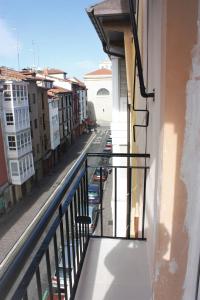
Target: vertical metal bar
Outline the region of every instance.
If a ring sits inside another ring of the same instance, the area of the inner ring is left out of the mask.
[[[114,182],[114,186],[115,190],[114,195],[115,196],[114,199],[114,213],[115,223],[114,236],[117,237],[117,169],[115,166],[115,172],[114,176],[115,176]]]
[[[200,256],[199,258],[198,268],[197,275],[196,287],[195,296],[195,300],[199,300],[199,292],[200,278]]]
[[[60,224],[60,235],[61,239],[62,255],[62,264],[63,268],[64,282],[64,286],[65,296],[66,300],[68,299],[67,287],[67,283],[66,268],[67,264],[66,263],[65,251],[64,236],[63,224],[62,215],[62,205],[60,205],[59,208]]]
[[[86,203],[87,198],[86,195],[86,191],[85,193],[86,189],[86,179],[84,174],[83,181],[83,212],[84,216],[87,216]],[[84,244],[87,239],[87,231],[86,224],[84,224]]]
[[[48,284],[49,288],[49,292],[50,300],[53,300],[53,291],[52,287],[51,274],[51,269],[50,260],[49,253],[49,249],[47,249],[46,254],[46,258],[47,272]]]
[[[79,230],[78,231],[79,236],[80,248],[80,257],[81,257],[83,249],[82,248],[82,236],[81,238],[82,232],[81,233],[82,229],[82,226],[79,222],[78,226]],[[78,193],[78,215],[81,216],[80,201],[80,186],[79,186],[77,191]]]
[[[71,258],[70,243],[69,228],[69,224],[68,209],[65,214],[66,233],[67,247],[68,258],[66,259],[68,259],[69,273],[69,282],[70,290],[70,294],[71,296],[72,284],[72,275]],[[73,264],[74,273],[74,277],[75,279],[76,271],[76,267],[74,251],[73,246],[72,248]],[[74,241],[74,235],[72,232],[72,238]],[[72,230],[73,232],[73,227]]]
[[[23,300],[28,300],[28,298],[27,289],[23,297]]]
[[[80,205],[81,215],[83,216],[85,215],[84,208],[84,194],[83,190],[84,192],[83,185],[83,178],[81,179],[80,188],[80,192],[81,190],[80,196],[81,194],[80,201]],[[81,233],[83,247],[84,249],[84,242],[85,238],[84,240],[85,232],[85,225],[83,224],[81,224],[81,229],[82,235]]]
[[[131,182],[132,174],[132,170],[129,166],[127,172],[127,190],[128,188],[127,193],[127,220],[126,235],[129,240],[130,237],[130,231],[131,215]]]
[[[86,199],[85,197],[86,201],[86,215],[89,216],[89,211],[88,196],[88,162],[86,158],[85,164],[86,172],[85,184],[86,184],[85,189]],[[87,231],[87,239],[89,236],[89,224],[86,225]]]
[[[144,168],[144,182],[143,197],[143,205],[142,220],[142,238],[144,238],[144,232],[145,220],[145,216],[146,200],[146,176],[147,170],[148,169]]]
[[[55,232],[53,239],[54,243],[54,255],[55,259],[56,271],[57,284],[58,290],[57,288],[58,292],[58,299],[61,300],[61,296],[60,283],[59,265],[58,258],[57,240],[57,237]]]
[[[74,222],[76,227],[76,225],[75,218],[73,214],[73,204],[74,198],[73,200],[70,204],[70,213],[71,229],[71,235],[72,251],[73,264],[74,268],[74,277],[75,277],[77,270],[76,265],[75,250],[74,239],[75,241],[74,236]],[[68,218],[68,212],[66,212],[67,214],[67,220]]]
[[[42,291],[41,280],[39,266],[38,267],[36,271],[36,277],[37,287],[38,295],[38,299],[42,299]]]
[[[76,244],[76,251],[77,263],[77,267],[78,265],[80,260],[79,251],[79,246],[78,231],[78,226],[76,222],[75,223],[75,228]],[[74,215],[75,213],[74,221],[77,216],[77,195],[75,192],[74,198],[74,202],[73,200],[74,206]]]
[[[103,235],[103,201],[102,192],[103,188],[102,181],[102,167],[100,167],[100,202],[101,218],[101,238]]]

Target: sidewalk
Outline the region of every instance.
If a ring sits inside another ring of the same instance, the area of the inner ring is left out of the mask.
[[[89,140],[94,134],[88,135],[82,135],[69,149],[63,156],[54,169],[52,169],[51,173],[45,177],[32,189],[31,193],[18,203],[15,206],[9,213],[0,218],[0,263],[1,263],[34,218],[60,183],[75,161],[81,153],[83,149],[87,144]]]

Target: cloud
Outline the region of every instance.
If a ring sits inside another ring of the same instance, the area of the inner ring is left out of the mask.
[[[9,58],[16,56],[17,46],[17,40],[12,32],[12,28],[11,30],[6,23],[6,22],[1,19],[0,20],[0,37],[1,41],[0,52],[0,57]]]

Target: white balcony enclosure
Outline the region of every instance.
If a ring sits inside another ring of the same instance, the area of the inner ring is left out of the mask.
[[[9,165],[11,180],[12,184],[19,185],[21,185],[31,177],[35,174],[34,166],[33,161],[33,157],[32,153],[29,153],[29,154],[22,157],[21,159],[17,160],[9,160]]]

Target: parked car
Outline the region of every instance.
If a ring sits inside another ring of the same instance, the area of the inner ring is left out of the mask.
[[[110,149],[112,149],[112,144],[107,144],[106,143],[105,148]]]
[[[61,246],[58,250],[58,270],[59,274],[60,290],[63,291],[64,291],[64,272],[66,273],[67,285],[68,287],[69,285],[69,280],[70,272],[72,272],[72,253],[73,249],[72,247],[72,243],[70,243],[70,252],[71,262],[71,266],[69,269],[68,256],[68,251],[67,244],[66,242],[64,246],[65,256],[65,266],[63,266],[62,253],[62,248]],[[58,290],[57,281],[57,270],[55,270],[55,272],[54,277],[53,275],[51,279],[52,281],[52,286],[56,292]],[[74,248],[76,249],[76,244],[74,244],[75,246]],[[76,243],[76,241],[73,242]]]
[[[112,138],[108,137],[110,138],[107,138],[106,143],[112,143]]]
[[[93,184],[89,184],[88,189],[88,199],[89,203],[94,204],[99,204],[100,202],[100,185],[98,184],[91,183]]]
[[[95,170],[94,174],[93,175],[93,181],[100,181],[100,167],[97,167]],[[102,182],[106,181],[108,176],[108,170],[106,168],[102,168],[102,175],[101,173],[102,177]]]
[[[89,208],[89,216],[91,219],[91,224],[89,224],[89,231],[91,235],[94,231],[96,227],[98,219],[99,213],[99,206],[95,204],[90,204],[88,208]]]
[[[108,146],[105,146],[103,152],[106,153],[111,153],[112,151],[112,147]]]

